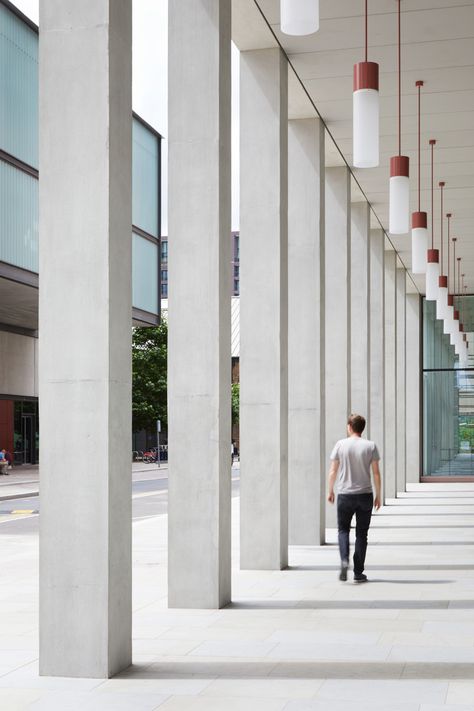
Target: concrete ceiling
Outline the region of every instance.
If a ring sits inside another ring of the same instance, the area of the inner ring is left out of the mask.
[[[469,290],[474,293],[474,244],[471,236],[474,231],[474,0],[402,0],[402,153],[409,155],[411,163],[411,210],[417,210],[417,92],[414,81],[420,79],[425,82],[422,92],[422,211],[430,208],[429,137],[438,140],[435,152],[435,185],[445,179],[445,212],[453,212],[452,231],[459,239],[458,245]],[[338,148],[329,142],[326,154],[328,166],[342,163],[340,151],[350,167],[352,163],[352,66],[363,59],[364,31],[364,3],[360,0],[320,0],[320,31],[308,37],[289,37],[279,31],[279,0],[233,0],[233,38],[240,50],[268,47],[280,45],[288,56],[291,66],[289,85],[289,116],[295,118],[316,115],[316,106]],[[374,210],[373,226],[378,219],[388,231],[388,181],[390,156],[397,153],[397,4],[395,0],[372,0],[369,4],[369,59],[380,64],[380,103],[381,109],[380,168],[352,171]],[[407,268],[411,266],[410,235],[389,237]],[[435,196],[435,241],[439,247],[440,224],[439,188]],[[418,289],[424,292],[424,278],[413,277]],[[364,199],[357,186],[353,193],[353,200]]]
[[[19,328],[36,331],[38,327],[38,289],[27,285],[18,283],[4,278],[0,278],[0,323],[10,327]]]

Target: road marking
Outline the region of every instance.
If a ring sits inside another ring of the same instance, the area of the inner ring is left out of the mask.
[[[38,513],[38,511],[32,509],[28,510],[24,509],[19,509],[17,510],[13,510],[9,513],[14,514],[31,514]]]

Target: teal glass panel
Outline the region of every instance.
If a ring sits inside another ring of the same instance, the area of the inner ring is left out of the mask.
[[[132,272],[133,276],[132,283],[133,288],[132,295],[132,302],[134,307],[154,314],[158,314],[158,245],[134,233],[133,235],[132,254]]]
[[[33,167],[38,168],[38,37],[36,33],[2,4],[0,4],[0,119],[0,148]]]
[[[0,260],[34,272],[38,272],[38,181],[29,175],[0,160]]]
[[[469,345],[467,368],[460,368],[459,361],[448,335],[444,334],[442,321],[436,319],[436,303],[424,300],[423,309],[423,474],[430,477],[463,476],[474,476],[474,297],[466,296],[456,299],[456,308],[460,313]]]
[[[423,335],[423,367],[431,369],[436,368],[455,368],[455,351],[454,346],[450,345],[450,336],[443,333],[444,323],[436,318],[436,302],[423,299],[423,322],[424,326]]]
[[[158,237],[159,219],[158,201],[159,149],[159,138],[134,118],[133,123],[133,185],[132,218],[133,224],[153,236]]]

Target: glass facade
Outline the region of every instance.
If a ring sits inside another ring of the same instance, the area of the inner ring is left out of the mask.
[[[158,313],[159,304],[158,301],[158,243],[154,243],[148,239],[134,233],[133,236],[132,255],[133,267],[133,291],[132,298],[134,307],[154,314]]]
[[[36,464],[39,460],[39,453],[38,402],[30,400],[14,401],[14,464]]]
[[[133,126],[133,196],[132,219],[133,224],[157,239],[159,235],[159,205],[158,201],[159,183],[159,138],[138,121],[134,119]]]
[[[433,477],[474,476],[474,351],[471,344],[469,350],[468,368],[461,369],[449,336],[443,333],[443,323],[436,319],[436,303],[424,300],[423,313],[423,475]],[[474,297],[470,296],[460,300],[462,319],[469,340],[474,340]]]
[[[38,37],[34,30],[24,23],[2,4],[0,4],[0,93],[2,99],[0,103],[0,148],[31,166],[38,168]]]
[[[12,157],[13,161],[7,156],[0,158],[0,262],[38,273],[38,181],[37,177],[38,157],[38,33],[0,2],[0,135],[0,150]],[[156,240],[156,244],[137,234],[133,234],[133,307],[159,314],[158,287],[158,263],[160,204],[159,196],[160,150],[160,136],[135,117],[132,128],[133,143],[132,154],[132,222],[138,232],[143,231]],[[24,170],[19,162],[26,164]]]
[[[0,260],[29,271],[38,272],[38,183],[37,179],[5,162],[0,161]]]

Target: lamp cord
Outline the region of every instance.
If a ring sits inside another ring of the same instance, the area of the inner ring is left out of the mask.
[[[441,196],[441,214],[440,237],[441,241],[440,260],[440,270],[441,276],[443,273],[443,194],[444,186],[440,184]]]
[[[369,61],[368,60],[368,0],[365,0],[365,62]]]
[[[399,156],[401,156],[401,0],[398,0],[398,75],[399,113]]]
[[[422,85],[418,84],[418,212],[422,211],[421,210],[421,86]]]

